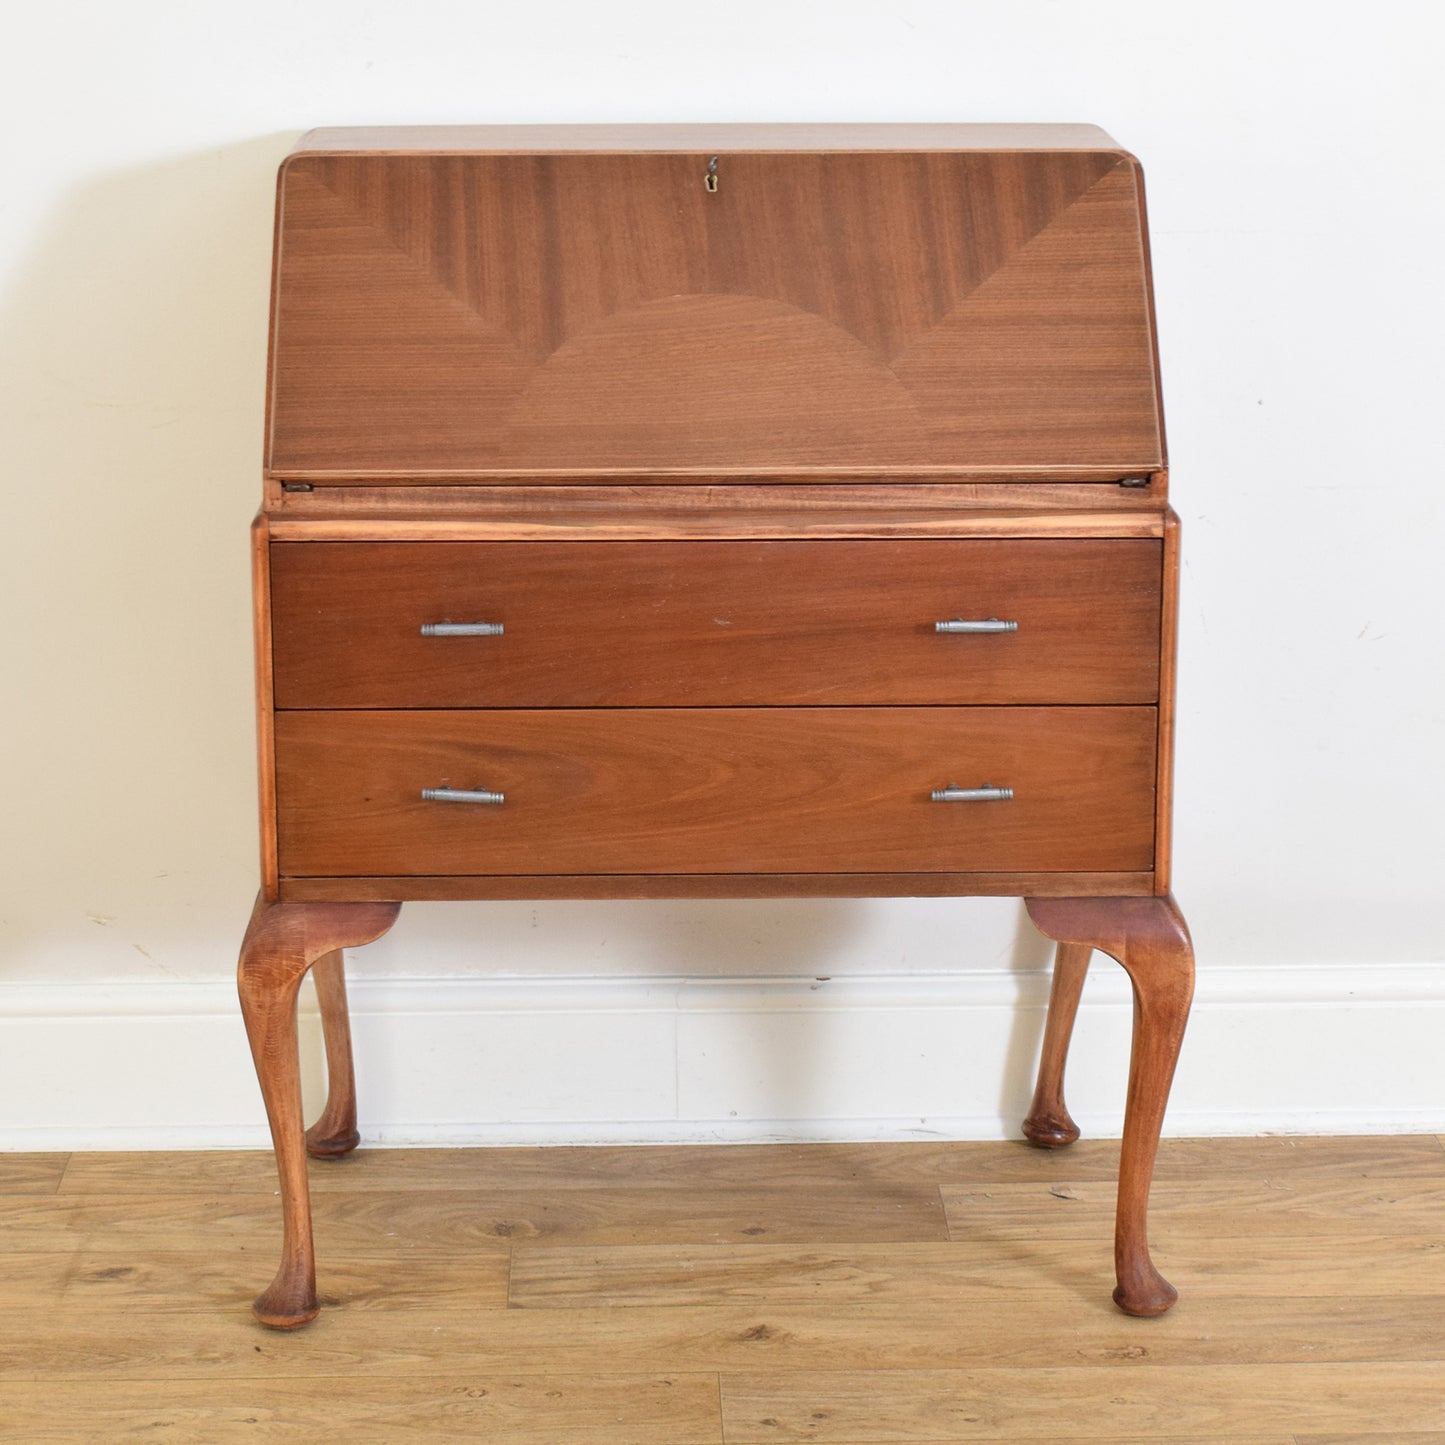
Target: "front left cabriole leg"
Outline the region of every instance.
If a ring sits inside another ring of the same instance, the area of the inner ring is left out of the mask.
[[[241,948],[237,979],[241,1006],[270,1126],[278,1169],[283,1215],[282,1261],[270,1286],[254,1301],[253,1312],[261,1323],[275,1329],[295,1329],[315,1318],[318,1309],[297,1039],[296,999],[305,973],[316,961],[347,946],[359,946],[382,936],[396,920],[400,904],[271,903],[259,897]]]

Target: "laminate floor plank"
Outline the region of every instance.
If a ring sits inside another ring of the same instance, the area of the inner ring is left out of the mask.
[[[1164,1318],[1139,1321],[1110,1304],[1116,1143],[1087,1141],[1059,1154],[1008,1144],[942,1144],[365,1151],[337,1165],[312,1165],[323,1315],[294,1336],[261,1330],[248,1311],[280,1255],[280,1204],[269,1154],[23,1156],[0,1193],[0,1441],[478,1438],[502,1445],[710,1445],[792,1440],[1040,1445],[1445,1445],[1445,1152],[1437,1135],[1364,1139],[1166,1140],[1151,1216],[1155,1257],[1183,1298]]]
[[[1211,1238],[1309,1235],[1325,1237],[1358,1235],[1437,1236],[1445,1215],[1445,1181],[1406,1178],[1189,1181],[1156,1179],[1151,1196],[1151,1241],[1162,1248],[1173,1232]],[[1056,1237],[1107,1236],[1111,1233],[1116,1193],[1111,1185],[1062,1177],[1050,1185],[1002,1183],[964,1191],[942,1190],[952,1237],[984,1239],[1032,1238],[1052,1232]]]
[[[515,1379],[461,1372],[454,1378],[347,1382],[343,1391],[318,1387],[314,1381],[189,1383],[134,1381],[93,1386],[80,1398],[58,1399],[52,1388],[0,1382],[0,1438],[30,1441],[195,1441],[331,1439],[358,1441],[457,1439],[485,1440],[490,1445],[716,1445],[721,1439],[716,1378],[662,1375],[583,1377],[538,1375]]]
[[[856,1442],[979,1441],[1013,1437],[1051,1441],[1063,1416],[1071,1434],[1082,1440],[1113,1442],[1132,1436],[1165,1440],[1193,1434],[1220,1441],[1270,1428],[1287,1433],[1421,1431],[1445,1429],[1445,1363],[1427,1371],[1403,1364],[1353,1365],[1304,1364],[1279,1366],[1161,1367],[1118,1371],[1072,1368],[1034,1370],[801,1372],[722,1376],[724,1440],[730,1445],[783,1441]]]
[[[186,1312],[246,1311],[273,1263],[267,1249],[214,1249],[203,1252],[153,1252],[132,1245],[120,1248],[88,1247],[67,1258],[66,1274],[57,1284],[56,1302],[96,1310]],[[423,1255],[398,1250],[370,1256],[346,1252],[325,1261],[320,1293],[324,1307],[389,1311],[416,1309],[501,1309],[507,1306],[509,1260],[504,1252],[451,1251],[447,1254]]]
[[[1386,1433],[1369,1433],[1295,1435],[1292,1445],[1445,1445],[1445,1431],[1409,1432],[1403,1433],[1392,1431]]]
[[[983,1241],[962,1237],[949,1244],[898,1244],[821,1247],[772,1245],[710,1246],[517,1247],[512,1258],[510,1302],[523,1308],[661,1306],[685,1308],[732,1303],[852,1305],[876,1300],[923,1304],[1017,1297],[1021,1293],[1090,1298],[1113,1287],[1112,1262],[1105,1252],[1081,1249],[1078,1240],[1039,1237],[1026,1241]],[[1166,1264],[1190,1298],[1356,1297],[1362,1295],[1445,1295],[1445,1237],[1351,1236],[1346,1249],[1336,1237],[1198,1238],[1172,1230]]]
[[[0,1318],[6,1315],[27,1316],[35,1310],[49,1309],[61,1302],[66,1282],[82,1253],[76,1248],[54,1251],[8,1251],[0,1256],[0,1302],[4,1302]]]
[[[1058,1365],[1149,1368],[1254,1364],[1410,1362],[1428,1372],[1445,1360],[1445,1297],[1191,1301],[1160,1321],[1138,1321],[1120,1314],[1103,1293],[1073,1302],[1031,1297],[972,1311],[962,1304],[665,1308],[398,1310],[334,1307],[294,1341],[263,1333],[250,1320],[245,1297],[213,1309],[134,1312],[121,1297],[61,1304],[40,1318],[0,1324],[0,1378],[71,1380],[86,1378],[251,1378],[260,1374],[368,1377],[444,1374],[464,1365],[511,1376],[550,1370],[584,1374],[608,1372],[959,1370],[996,1366],[1043,1371]],[[265,1274],[248,1282],[251,1290],[267,1282]]]
[[[617,1187],[694,1190],[700,1187],[833,1188],[897,1183],[967,1188],[976,1181],[1025,1183],[1063,1178],[1112,1182],[1118,1173],[1118,1141],[1085,1139],[1062,1151],[1039,1150],[1020,1141],[715,1145],[427,1149],[363,1149],[336,1161],[310,1161],[312,1191],[368,1189],[565,1190]],[[1402,1135],[1379,1138],[1312,1136],[1223,1139],[1165,1139],[1160,1146],[1158,1177],[1178,1179],[1309,1177],[1445,1179],[1445,1146],[1436,1135]],[[275,1189],[276,1175],[271,1152],[258,1150],[173,1153],[79,1153],[70,1157],[59,1192],[76,1194],[261,1192]]]
[[[59,1190],[71,1155],[66,1153],[0,1153],[0,1195],[55,1195]]]
[[[312,1203],[319,1249],[375,1251],[395,1239],[400,1249],[505,1249],[525,1241],[604,1245],[642,1242],[859,1241],[947,1240],[947,1227],[936,1187],[889,1184],[835,1194],[788,1189],[708,1189],[656,1191],[643,1187],[548,1192],[544,1190],[460,1191],[358,1190],[317,1194]],[[275,1194],[187,1195],[72,1195],[43,1202],[25,1197],[0,1198],[0,1230],[7,1242],[50,1251],[83,1242],[89,1246],[126,1239],[152,1241],[157,1248],[199,1249],[217,1243],[268,1245],[279,1238],[280,1202]]]

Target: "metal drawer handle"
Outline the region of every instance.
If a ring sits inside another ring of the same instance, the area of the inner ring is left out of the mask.
[[[1018,631],[1019,623],[1014,620],[1001,620],[995,617],[976,620],[956,619],[935,621],[935,632],[955,634],[960,633],[1009,633]]]
[[[485,636],[500,636],[504,634],[504,625],[500,623],[479,622],[456,623],[452,622],[438,622],[420,625],[420,635],[432,637]]]
[[[425,801],[436,801],[440,802],[497,805],[503,804],[505,800],[504,793],[481,790],[470,790],[447,788],[421,789],[421,798]]]
[[[933,790],[931,794],[931,802],[959,802],[1008,801],[1013,799],[1013,789],[1008,787],[997,787],[987,784],[974,788],[960,788],[952,783],[941,789]]]

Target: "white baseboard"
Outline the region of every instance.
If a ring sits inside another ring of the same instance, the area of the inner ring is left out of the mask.
[[[368,1143],[462,1145],[1013,1137],[1026,1109],[1047,996],[1047,973],[982,972],[783,978],[588,977],[357,980],[350,985],[364,1138]],[[1175,1135],[1445,1131],[1445,1087],[1437,1057],[1445,1019],[1445,966],[1402,964],[1204,970],[1165,1130]],[[231,983],[200,982],[157,985],[0,985],[0,1148],[28,1150],[263,1147],[269,1142]],[[1101,959],[1091,971],[1070,1064],[1068,1100],[1087,1135],[1116,1137],[1121,1127],[1131,1011],[1123,972]],[[303,1016],[303,1068],[309,1107],[319,1108],[324,1084],[315,1007]]]

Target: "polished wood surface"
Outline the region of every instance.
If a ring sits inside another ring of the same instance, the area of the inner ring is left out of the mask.
[[[1172,876],[1174,747],[1177,700],[1178,622],[1181,557],[1181,529],[1179,519],[1171,509],[1164,515],[1162,605],[1160,618],[1159,739],[1157,759],[1156,834],[1155,853],[1156,893],[1163,895],[1170,891]]]
[[[317,477],[315,481],[263,480],[264,510],[279,522],[357,519],[369,522],[432,520],[523,527],[598,525],[602,537],[695,535],[742,536],[991,535],[1005,516],[1015,517],[1027,536],[1160,536],[1159,514],[1167,498],[1167,469],[1120,478],[1110,469],[1067,482],[974,472],[966,481],[932,478],[874,483],[865,475],[807,482],[689,473],[685,481],[666,477],[635,488],[623,477],[601,482],[572,474],[543,480],[496,481],[483,489],[446,477],[390,484],[384,476]],[[710,534],[699,530],[709,523],[743,529]]]
[[[254,663],[256,686],[256,735],[261,885],[263,896],[275,900],[278,889],[276,817],[274,766],[274,702],[272,646],[269,519],[263,512],[252,522],[251,549]]]
[[[282,875],[944,871],[1135,871],[1149,869],[1153,848],[1155,712],[1152,708],[926,708],[532,710],[397,712],[282,712],[275,718]],[[421,789],[489,790],[507,796],[501,807],[423,801]],[[1009,802],[931,802],[935,788],[1012,787]]]
[[[359,1144],[356,1089],[343,954],[338,949],[317,959],[311,968],[323,1030],[328,1090],[326,1103],[322,1115],[305,1131],[306,1153],[317,1158],[336,1158],[353,1151]],[[367,901],[353,898],[353,902]]]
[[[815,478],[1012,471],[1041,478],[1152,472],[1164,464],[1137,164],[1115,150],[732,152],[720,158],[716,193],[704,187],[709,155],[667,152],[494,154],[297,154],[284,167],[280,182],[267,470],[275,476],[406,480],[623,477],[642,485],[680,474]]]
[[[320,516],[299,509],[320,507],[314,495],[289,496],[287,506],[258,520],[257,547],[269,536],[309,542],[356,535],[381,540],[395,538],[513,537],[523,539],[622,537],[676,540],[686,535],[834,539],[851,526],[859,537],[887,535],[889,520],[915,535],[917,508],[932,508],[931,523],[953,534],[985,539],[1129,540],[1164,537],[1173,512],[1157,510],[1160,499],[1131,511],[1061,511],[1021,506],[1017,494],[1010,510],[988,508],[986,487],[897,489],[902,504],[896,517],[885,509],[889,488],[797,489],[735,487],[705,490],[681,489],[668,497],[661,515],[649,495],[634,524],[625,519],[639,499],[618,500],[615,489],[580,489],[559,494],[557,489],[538,488],[486,493],[487,505],[472,504],[463,520],[448,520],[453,500],[426,494],[439,513],[399,521],[394,509],[353,514],[346,505]],[[277,882],[272,736],[270,549],[257,553],[257,639],[263,862],[268,897],[338,896],[334,891],[285,889]],[[433,882],[429,891],[397,891],[405,886],[378,881],[364,897],[496,897],[498,882],[482,879],[470,891],[454,881]],[[1160,623],[1165,660],[1160,672],[1171,687],[1174,625],[1173,588],[1177,586],[1177,544],[1166,564]],[[679,896],[675,883],[666,879],[628,891],[578,881],[583,896]],[[1120,875],[1079,875],[1078,892],[1132,893],[1135,887]],[[1009,880],[998,874],[979,877],[980,892],[996,892]],[[719,896],[718,885],[703,878],[695,896]],[[856,896],[856,884],[835,891],[799,883],[809,891]],[[941,891],[969,892],[966,870],[959,870],[956,884]],[[1037,875],[1022,878],[1018,892],[1037,891]],[[918,879],[920,892],[940,892],[936,880]],[[1118,490],[1119,503],[1144,496],[1144,491]],[[879,878],[882,892],[900,892],[902,885]],[[751,884],[729,896],[757,896]],[[1160,760],[1160,784],[1168,783],[1167,765]],[[532,888],[528,896],[565,896]],[[1114,618],[1112,627],[1134,626]],[[1159,827],[1167,839],[1167,819]]]
[[[1081,1134],[1068,1111],[1064,1097],[1064,1076],[1070,1041],[1092,951],[1090,945],[1060,942],[1055,951],[1050,998],[1033,1101],[1021,1129],[1027,1141],[1040,1148],[1061,1148],[1073,1143]]]
[[[1162,1122],[1193,995],[1194,959],[1188,928],[1173,898],[1167,896],[1144,899],[1028,899],[1029,917],[1045,936],[1073,946],[1066,963],[1068,976],[1055,1000],[1071,1012],[1089,949],[1099,949],[1117,960],[1129,974],[1134,996],[1133,1040],[1120,1164],[1115,1240],[1117,1286],[1113,1300],[1128,1314],[1148,1317],[1166,1312],[1178,1298],[1177,1290],[1153,1267],[1147,1237],[1149,1195]],[[1059,1106],[1062,1114],[1061,1077],[1068,1030],[1058,1026],[1044,1069],[1059,1072]]]
[[[1000,541],[441,544],[275,543],[271,560],[275,703],[278,708],[772,706],[869,704],[1154,703],[1159,682],[1160,543],[1147,541]],[[954,618],[1011,620],[1018,630],[1000,634],[939,634],[934,623]],[[506,627],[502,636],[440,637],[421,635],[428,623],[483,621]]]
[[[721,540],[747,538],[826,539],[885,537],[1163,537],[1161,506],[1167,495],[1161,472],[1139,486],[990,482],[886,486],[735,484],[712,486],[657,484],[644,490],[592,485],[493,486],[484,490],[454,485],[400,487],[322,484],[302,492],[275,485],[266,502],[273,540]]]
[[[279,895],[283,901],[370,901],[526,899],[672,899],[813,897],[818,898],[918,897],[1048,897],[1149,895],[1155,892],[1154,872],[944,872],[845,873],[609,874],[288,877],[280,880]]]
[[[303,1128],[296,1009],[298,989],[307,970],[319,960],[329,972],[341,948],[368,943],[388,931],[399,912],[396,903],[331,903],[300,906],[268,903],[263,894],[257,901],[242,947],[238,968],[240,1003],[271,1131],[280,1186],[283,1220],[282,1260],[273,1281],[252,1304],[257,1321],[274,1329],[294,1329],[314,1319],[320,1308],[316,1292],[314,1249],[306,1170],[306,1140]],[[339,995],[331,978],[326,997],[332,1013],[345,1008],[344,993]],[[324,1154],[329,1141],[325,1127],[318,1138]]]
[[[369,1150],[311,1169],[329,1309],[305,1340],[270,1339],[251,1324],[241,1286],[275,1236],[275,1167],[266,1151],[0,1156],[0,1267],[8,1309],[0,1327],[0,1431],[18,1440],[481,1439],[501,1445],[676,1445],[800,1438],[841,1445],[883,1440],[1040,1445],[1437,1445],[1445,1423],[1445,1150],[1436,1135],[1371,1138],[1164,1139],[1153,1224],[1172,1274],[1189,1285],[1186,1304],[1161,1319],[1130,1319],[1108,1305],[1106,1239],[1118,1143],[1085,1139],[1061,1155],[1001,1142],[606,1148]]]
[[[529,509],[519,514],[494,513],[470,507],[452,507],[450,496],[428,511],[398,508],[384,513],[362,505],[334,513],[286,511],[270,518],[270,535],[278,542],[479,542],[636,540],[679,541],[930,538],[948,539],[1161,538],[1165,528],[1157,511],[1060,513],[1041,511],[1013,514],[975,508],[912,513],[902,508],[893,513],[836,511],[827,515],[771,512],[761,507],[747,512],[726,510],[633,514],[614,506],[604,515],[596,510]],[[417,488],[431,494],[441,489]],[[548,488],[554,495],[567,489]]]

